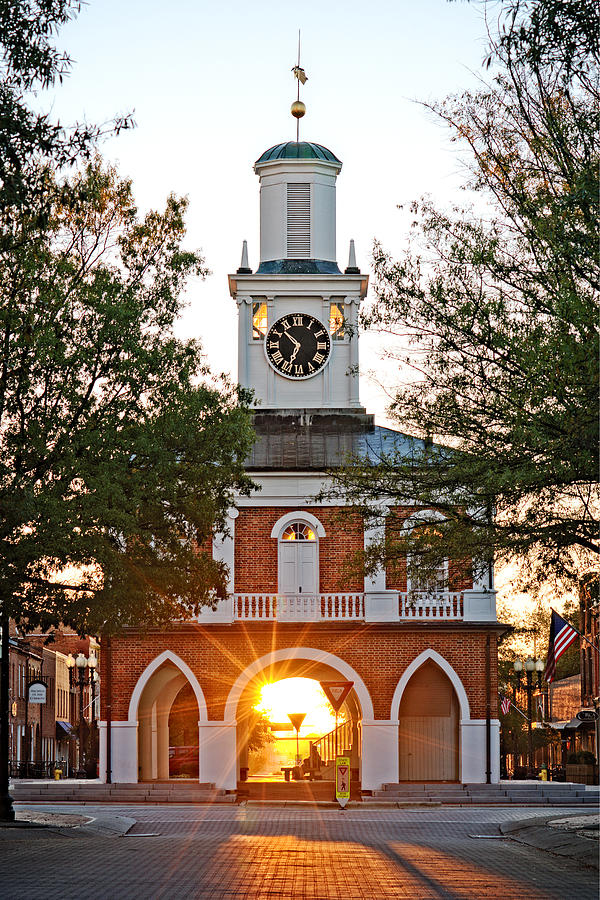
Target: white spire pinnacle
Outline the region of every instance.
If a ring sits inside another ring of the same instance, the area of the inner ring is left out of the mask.
[[[348,268],[356,268],[356,262],[355,243],[353,239],[350,240],[349,251]]]
[[[249,268],[248,261],[248,253],[247,240],[243,240],[242,252],[241,259],[240,268]]]

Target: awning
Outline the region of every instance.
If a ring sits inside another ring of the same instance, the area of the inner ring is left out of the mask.
[[[567,722],[564,726],[564,730],[574,730],[581,727],[583,723],[581,720],[576,717]]]
[[[56,740],[61,741],[70,739],[74,737],[73,732],[73,726],[69,722],[57,720],[56,723]]]

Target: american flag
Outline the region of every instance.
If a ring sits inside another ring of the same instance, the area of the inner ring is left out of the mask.
[[[501,696],[501,708],[503,715],[507,715],[510,709],[511,705],[511,700],[507,697]]]
[[[556,664],[560,657],[577,638],[580,633],[561,617],[556,611],[552,610],[548,653],[546,667],[544,675],[545,680],[549,683],[553,681],[556,673]]]

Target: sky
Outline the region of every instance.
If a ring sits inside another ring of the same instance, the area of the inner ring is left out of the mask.
[[[337,182],[337,256],[341,268],[346,267],[349,239],[355,239],[359,267],[367,273],[374,239],[397,258],[405,247],[411,219],[408,205],[427,194],[441,207],[464,204],[465,163],[448,132],[422,104],[478,87],[485,76],[487,33],[482,2],[436,0],[305,0],[301,3],[237,0],[216,3],[205,0],[90,0],[76,19],[61,30],[57,42],[75,61],[70,76],[50,94],[37,100],[65,125],[84,120],[98,124],[120,114],[133,113],[137,127],[103,143],[101,153],[131,179],[140,211],[163,207],[169,192],[189,197],[187,246],[201,249],[212,273],[207,279],[191,281],[186,293],[187,307],[178,325],[179,336],[199,338],[213,372],[228,372],[237,380],[237,309],[228,292],[227,275],[239,267],[243,239],[248,241],[250,266],[259,265],[259,184],[252,165],[267,147],[295,137],[295,122],[289,111],[297,89],[291,70],[297,59],[298,29],[302,35],[301,63],[309,78],[301,93],[308,111],[301,123],[301,138],[326,145],[344,164]],[[386,423],[386,405],[398,371],[380,358],[387,344],[375,335],[361,335],[361,401],[381,425]],[[510,570],[496,581],[501,594],[515,598]],[[499,4],[490,3],[487,15],[498,15]],[[521,594],[517,605],[532,605]]]
[[[440,0],[304,1],[300,3],[228,0],[222,3],[186,0],[90,0],[77,19],[62,29],[57,42],[75,61],[70,76],[51,95],[39,101],[65,124],[84,120],[96,124],[133,111],[137,127],[103,143],[102,155],[118,164],[121,174],[131,177],[140,211],[162,207],[169,192],[189,196],[188,247],[201,248],[212,274],[204,281],[191,282],[185,296],[188,306],[178,326],[179,336],[200,338],[211,368],[237,375],[237,309],[228,292],[226,275],[239,267],[242,241],[248,239],[250,266],[257,267],[259,247],[259,184],[251,166],[264,150],[277,143],[295,138],[295,122],[289,111],[296,84],[290,71],[297,58],[298,29],[302,34],[301,62],[309,78],[301,94],[308,111],[301,124],[301,138],[326,145],[344,162],[337,184],[338,263],[345,268],[350,238],[355,240],[360,269],[369,272],[371,248],[376,237],[394,256],[402,253],[411,217],[396,208],[429,193],[440,205],[465,202],[459,187],[464,180],[464,167],[445,130],[420,103],[476,87],[486,50],[486,30],[481,3]],[[366,334],[361,339],[361,401],[384,424],[388,397],[378,382],[393,385],[395,371],[381,362],[382,340]]]

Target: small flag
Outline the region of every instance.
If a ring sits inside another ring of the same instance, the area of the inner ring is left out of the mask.
[[[544,675],[545,680],[549,683],[553,681],[556,673],[556,663],[562,655],[577,638],[579,636],[579,632],[566,622],[559,614],[552,610],[552,614],[550,630],[548,654],[546,667]]]
[[[507,715],[510,710],[511,704],[511,700],[507,697],[501,696],[501,708],[503,715]]]
[[[293,76],[298,79],[303,86],[308,79],[304,69],[298,65],[297,65],[292,68]]]

